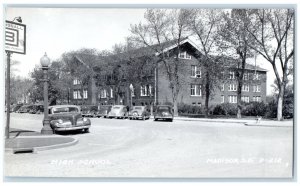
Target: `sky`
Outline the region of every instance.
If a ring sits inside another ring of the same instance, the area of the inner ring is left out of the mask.
[[[14,74],[23,77],[29,77],[29,73],[33,70],[36,65],[40,65],[40,59],[44,54],[46,52],[48,56],[52,61],[57,59],[65,52],[76,50],[83,48],[94,48],[100,51],[103,50],[110,50],[114,44],[125,42],[125,37],[130,36],[130,24],[135,24],[143,21],[145,9],[130,9],[120,8],[116,9],[112,8],[22,8],[13,8],[11,7],[6,9],[5,18],[7,20],[13,20],[16,16],[21,16],[24,24],[25,24],[27,29],[26,40],[26,55],[18,54],[12,54],[12,60],[20,61],[20,64],[14,67]],[[257,65],[268,70],[267,77],[267,95],[273,94],[271,86],[273,84],[275,77],[271,65],[266,61],[262,57],[258,56],[257,61]],[[254,60],[249,58],[248,62],[254,64]]]

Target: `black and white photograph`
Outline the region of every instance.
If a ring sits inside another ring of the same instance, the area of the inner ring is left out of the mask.
[[[282,179],[293,180],[295,171],[295,113],[294,82],[296,62],[295,53],[295,33],[296,10],[295,5],[231,6],[148,6],[94,6],[72,5],[30,5],[6,4],[3,9],[3,75],[5,90],[3,97],[3,176],[8,179],[33,178],[87,178],[135,178],[158,179],[168,178],[197,179]]]

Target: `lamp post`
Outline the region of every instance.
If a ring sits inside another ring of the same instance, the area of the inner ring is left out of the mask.
[[[53,132],[50,126],[50,120],[48,116],[48,80],[48,71],[50,63],[50,59],[48,58],[46,52],[43,57],[40,60],[40,61],[42,68],[43,72],[44,90],[44,114],[43,127],[41,131],[42,134],[53,134]]]
[[[129,87],[130,89],[130,107],[132,107],[132,99],[133,89],[133,85],[131,83]]]

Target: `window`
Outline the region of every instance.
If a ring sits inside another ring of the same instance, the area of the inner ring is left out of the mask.
[[[144,96],[152,96],[152,91],[153,93],[152,88],[154,88],[150,85],[142,85],[140,90],[141,92],[140,91],[141,94],[139,95]]]
[[[237,103],[237,96],[235,95],[230,95],[229,98],[229,103]]]
[[[242,91],[247,92],[249,92],[249,84],[244,85],[242,87]]]
[[[229,84],[228,89],[230,91],[236,91],[237,89],[237,85],[235,84]]]
[[[74,90],[73,93],[73,99],[81,99],[81,95],[79,90]]]
[[[178,56],[179,58],[184,59],[191,59],[191,55],[190,55],[185,51],[181,52],[180,52]]]
[[[241,99],[241,101],[248,103],[250,102],[249,96],[242,96]]]
[[[113,90],[114,89],[110,88],[110,97],[113,98],[114,97],[113,94]]]
[[[79,85],[80,83],[80,82],[77,78],[73,80],[73,85]]]
[[[253,92],[261,92],[261,86],[259,85],[254,85],[253,88]]]
[[[221,89],[221,91],[224,91],[225,89],[225,84],[222,84]]]
[[[88,98],[88,92],[85,88],[85,90],[83,90],[83,98],[86,99]]]
[[[249,73],[244,73],[243,80],[249,80]]]
[[[200,67],[195,65],[191,65],[191,77],[200,78],[201,78],[201,68]]]
[[[234,71],[230,71],[229,74],[229,79],[235,79],[235,75]]]
[[[221,95],[221,103],[224,103],[225,102],[225,98],[224,95]]]
[[[261,96],[253,96],[253,102],[261,102]]]
[[[106,89],[101,89],[100,92],[100,98],[107,98],[107,93]]]
[[[260,74],[256,73],[254,73],[253,78],[253,80],[260,80]]]
[[[201,96],[201,85],[193,84],[191,84],[191,96]]]

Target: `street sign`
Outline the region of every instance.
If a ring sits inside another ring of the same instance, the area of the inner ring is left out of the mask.
[[[10,21],[6,21],[5,34],[5,50],[9,52],[23,54],[27,53],[26,52],[26,25]]]

